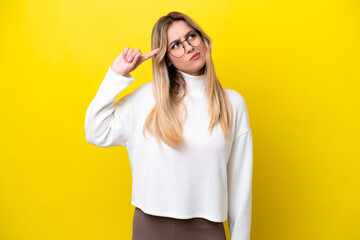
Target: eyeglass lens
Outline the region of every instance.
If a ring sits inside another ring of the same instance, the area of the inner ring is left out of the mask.
[[[180,46],[184,43],[179,44],[181,43],[178,41],[171,45],[170,50],[171,54],[175,57],[181,57],[184,55],[185,51],[185,46]],[[201,36],[196,32],[191,32],[188,37],[187,40],[190,45],[194,47],[195,47],[201,44],[202,40]]]

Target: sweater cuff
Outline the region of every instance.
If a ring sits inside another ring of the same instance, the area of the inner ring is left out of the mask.
[[[126,82],[128,85],[132,83],[134,80],[133,75],[132,77],[129,73],[129,77],[126,77],[118,74],[114,72],[111,68],[111,66],[109,66],[108,70],[108,74],[112,80],[113,79],[124,82]]]

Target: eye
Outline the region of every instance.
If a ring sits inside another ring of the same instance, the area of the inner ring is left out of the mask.
[[[197,36],[195,35],[197,34],[193,33],[189,35],[189,39],[191,36],[193,38]]]
[[[173,44],[171,48],[173,48],[171,49],[177,48],[177,47],[179,43],[177,42],[174,44]]]

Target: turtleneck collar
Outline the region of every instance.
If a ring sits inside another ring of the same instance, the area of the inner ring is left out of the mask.
[[[206,85],[206,81],[205,74],[197,76],[188,74],[178,69],[178,70],[183,77],[186,82],[187,90],[188,94],[193,95],[203,95],[205,90]]]

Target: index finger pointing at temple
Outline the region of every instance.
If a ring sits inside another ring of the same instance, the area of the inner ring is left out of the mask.
[[[160,48],[156,48],[156,49],[142,56],[141,57],[141,62],[142,62],[152,57],[160,51]]]

